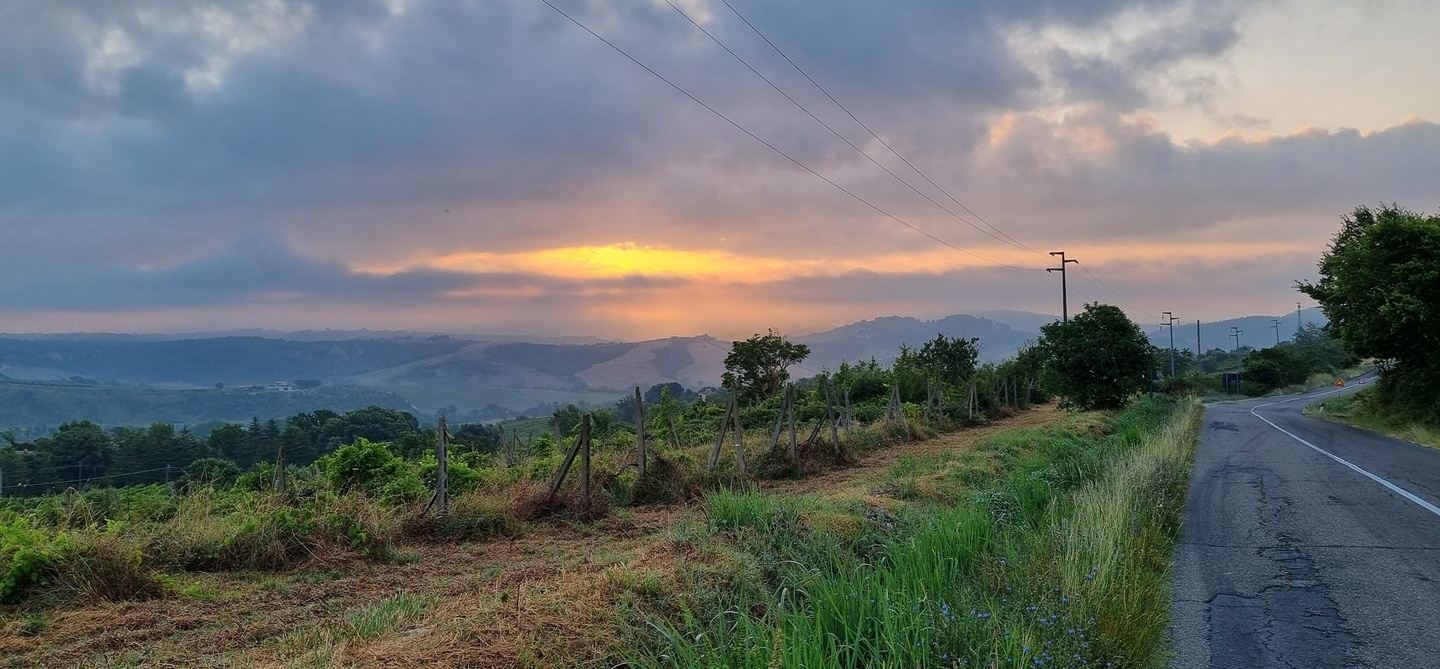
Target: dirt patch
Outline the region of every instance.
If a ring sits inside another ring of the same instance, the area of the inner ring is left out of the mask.
[[[44,610],[0,609],[0,667],[425,667],[610,666],[624,639],[613,613],[622,598],[645,598],[675,586],[682,566],[698,558],[670,539],[670,530],[683,515],[697,513],[691,504],[637,506],[585,524],[555,517],[531,524],[522,536],[467,543],[414,543],[402,547],[398,564],[361,560],[313,564],[285,573],[241,572],[178,575],[167,597],[139,602],[95,602],[79,607]],[[891,501],[868,495],[870,485],[902,458],[964,450],[999,431],[1055,424],[1066,416],[1052,406],[1041,406],[992,424],[880,449],[860,456],[853,467],[825,472],[801,480],[760,482],[763,489],[777,493],[847,495],[868,499],[879,510]],[[420,613],[368,638],[346,639],[330,647],[304,647],[311,634],[340,627],[355,613],[402,593],[419,596],[427,603]],[[27,613],[46,616],[44,628],[31,636],[20,633]],[[849,531],[842,519],[815,517],[807,521],[837,532]]]

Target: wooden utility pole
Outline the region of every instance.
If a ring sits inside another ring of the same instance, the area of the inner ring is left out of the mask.
[[[1060,272],[1062,279],[1062,322],[1068,323],[1068,299],[1066,269],[1067,264],[1072,263],[1078,264],[1078,260],[1072,259],[1067,259],[1064,251],[1056,251],[1049,254],[1060,258],[1059,267],[1046,269],[1047,272]]]

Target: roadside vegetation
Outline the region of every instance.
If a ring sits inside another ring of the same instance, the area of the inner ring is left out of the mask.
[[[1401,418],[1389,411],[1384,403],[1379,400],[1379,391],[1372,386],[1352,394],[1328,399],[1305,408],[1308,414],[1370,430],[1415,443],[1440,449],[1440,418],[1424,421]]]
[[[1418,214],[1392,205],[1374,209],[1359,207],[1346,218],[1320,261],[1318,281],[1299,285],[1300,289],[1318,301],[1330,320],[1330,328],[1355,355],[1374,358],[1379,372],[1378,386],[1365,399],[1358,399],[1351,413],[1376,425],[1417,426],[1426,430],[1440,429],[1440,266],[1435,261],[1440,255],[1440,216]]]
[[[1165,590],[1198,411],[1194,401],[1145,393],[1154,353],[1135,325],[1114,307],[1090,305],[1069,323],[1047,327],[1040,341],[999,365],[978,365],[978,340],[941,337],[900,353],[893,365],[851,363],[815,378],[792,381],[787,370],[808,353],[773,332],[737,343],[723,391],[705,397],[663,385],[606,411],[558,410],[533,440],[480,424],[453,428],[447,467],[448,514],[425,513],[437,480],[436,435],[405,414],[378,409],[216,429],[203,441],[164,429],[110,432],[83,421],[6,456],[111,466],[144,439],[191,446],[198,457],[163,481],[0,499],[0,630],[0,648],[65,662],[94,657],[81,647],[50,654],[24,638],[63,640],[54,612],[119,603],[206,602],[203,614],[223,629],[225,601],[272,608],[291,591],[319,588],[334,600],[357,588],[372,598],[328,607],[318,623],[305,598],[277,618],[293,622],[244,645],[245,660],[318,667],[364,664],[355,653],[405,630],[445,630],[447,646],[491,659],[479,666],[631,665],[640,666],[1159,666],[1168,601]],[[577,555],[593,571],[550,575],[549,594],[512,605],[546,620],[500,641],[473,631],[507,614],[511,593],[500,574],[535,555],[571,555],[578,547],[548,544],[559,533],[633,548],[629,558]],[[592,494],[584,499],[574,478],[552,498],[545,491],[581,432],[591,437]],[[1054,395],[1074,413],[1062,419],[1049,408],[1041,426],[957,441],[942,435],[1025,415]],[[385,574],[415,574],[403,587],[323,586],[348,574]],[[466,566],[486,546],[527,546],[505,563]],[[798,444],[792,452],[781,438],[791,396]],[[744,437],[717,434],[731,406],[736,407]],[[154,651],[182,664],[199,651],[182,645]],[[642,415],[649,463],[642,475],[635,460]],[[418,650],[407,645],[377,652],[408,656]],[[1109,351],[1085,342],[1129,341]],[[149,650],[119,662],[144,666]],[[1075,374],[1099,364],[1107,374]]]
[[[1014,431],[986,440],[970,451],[901,461],[864,495],[835,497],[772,495],[751,489],[713,491],[704,497],[705,523],[676,528],[675,543],[738,569],[685,595],[677,613],[647,615],[643,604],[636,615],[657,632],[651,644],[631,651],[634,666],[739,667],[1028,667],[1163,666],[1171,552],[1177,533],[1199,413],[1197,402],[1150,397],[1110,417],[1090,416],[1057,428]]]

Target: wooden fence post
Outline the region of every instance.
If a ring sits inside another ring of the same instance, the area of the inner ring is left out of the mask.
[[[583,416],[580,441],[581,453],[581,503],[583,512],[588,513],[591,507],[591,417],[588,413]]]
[[[284,456],[284,442],[281,440],[277,442],[277,448],[276,469],[274,479],[274,488],[275,492],[280,493],[286,492],[288,480],[287,480]]]
[[[838,449],[840,445],[838,429],[838,425],[839,415],[834,396],[834,390],[828,378],[825,382],[826,418],[830,424],[830,432],[832,440],[832,446]]]
[[[795,392],[793,385],[787,387],[788,395],[788,416],[787,416],[789,436],[789,450],[792,463],[798,465],[799,461],[798,456],[798,446],[796,428],[796,413],[794,404]]]
[[[644,404],[640,388],[637,386],[635,390],[636,407],[637,415],[637,437],[638,467],[639,473],[642,477],[646,472],[647,464],[647,458],[645,438],[645,426],[646,420]]]
[[[718,437],[715,445],[711,452],[708,463],[709,469],[713,470],[717,466],[719,456],[724,444],[725,439],[731,420],[731,413],[735,407],[735,399],[732,393],[726,409],[726,413],[722,420]]]
[[[788,383],[782,390],[782,401],[772,433],[769,442],[767,452],[773,452],[779,447],[779,440],[785,423],[790,401],[790,387]]]
[[[587,413],[582,422],[582,431],[572,448],[568,451],[565,459],[553,478],[547,496],[547,500],[552,502],[557,494],[584,442],[588,442],[589,432],[589,417]]]
[[[968,402],[969,420],[973,422],[975,417],[976,399],[976,381],[972,378],[969,385]]]
[[[735,444],[736,454],[736,467],[738,472],[742,474],[746,473],[746,465],[744,447],[744,437],[743,428],[738,400],[738,397],[732,397],[732,414],[734,422],[733,429],[734,436],[736,440]]]
[[[443,414],[438,417],[436,455],[437,465],[435,491],[426,509],[427,514],[431,508],[436,509],[437,515],[444,517],[448,514],[448,433],[445,416]]]

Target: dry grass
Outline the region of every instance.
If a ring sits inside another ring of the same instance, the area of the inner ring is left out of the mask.
[[[684,503],[635,506],[584,522],[564,512],[528,526],[523,534],[499,531],[483,542],[411,542],[403,548],[419,558],[400,564],[369,560],[308,562],[298,570],[284,573],[242,572],[191,575],[167,597],[143,601],[99,602],[50,610],[43,630],[23,635],[30,609],[0,608],[0,667],[460,667],[475,668],[572,666],[609,668],[626,637],[616,613],[622,605],[654,610],[672,609],[685,594],[682,579],[724,579],[735,567],[674,537],[677,522],[697,515]],[[902,457],[964,450],[999,431],[1076,420],[1044,405],[992,425],[894,445],[860,455],[852,467],[830,470],[799,481],[765,481],[759,485],[772,492],[804,494],[817,492],[868,499],[867,504],[881,509],[892,501],[868,495],[869,486]],[[514,497],[456,498],[454,512],[491,516],[502,505],[508,512],[501,524],[523,522],[540,486],[517,488]],[[389,620],[370,636],[347,633],[351,619],[404,595],[425,605]],[[853,530],[851,519],[811,513],[803,521],[818,531],[844,533]],[[374,518],[376,527],[399,526],[395,519]],[[204,535],[205,527],[198,525],[184,530]],[[187,537],[203,545],[205,536]]]

